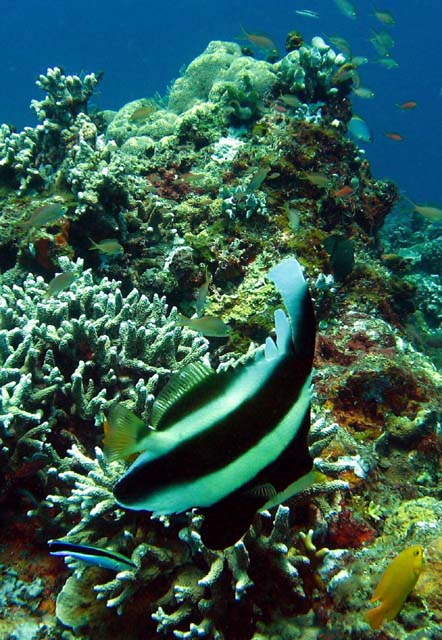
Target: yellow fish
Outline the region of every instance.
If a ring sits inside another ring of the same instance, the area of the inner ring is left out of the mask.
[[[417,545],[407,548],[397,555],[387,567],[380,580],[370,600],[372,602],[379,600],[380,604],[376,607],[365,612],[364,617],[373,629],[380,629],[385,621],[391,621],[397,616],[409,594],[413,589],[419,577],[423,567],[423,546]]]

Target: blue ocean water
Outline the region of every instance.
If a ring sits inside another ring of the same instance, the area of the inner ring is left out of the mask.
[[[176,0],[169,2],[76,0],[70,3],[55,3],[48,0],[14,2],[2,0],[0,30],[2,46],[2,99],[0,103],[0,122],[8,122],[18,129],[36,122],[28,106],[32,97],[40,98],[40,91],[34,86],[35,78],[49,67],[59,65],[69,74],[103,70],[105,75],[94,102],[101,109],[117,109],[130,100],[165,92],[168,84],[178,76],[180,68],[202,52],[211,39],[231,40],[240,34],[242,25],[252,32],[263,31],[270,35],[283,54],[285,36],[289,30],[300,30],[308,42],[315,35],[331,34],[345,37],[352,46],[353,54],[367,56],[370,61],[378,57],[368,39],[372,29],[390,31],[396,43],[391,53],[399,65],[398,69],[388,70],[372,62],[361,68],[362,82],[376,93],[371,101],[354,97],[354,111],[365,119],[373,130],[374,142],[365,146],[375,177],[389,177],[398,183],[400,189],[418,203],[442,203],[440,168],[442,157],[442,46],[440,35],[442,4],[437,0],[388,0],[376,3],[376,9],[388,9],[396,18],[395,26],[385,27],[372,16],[373,4],[370,0],[353,1],[359,15],[354,21],[340,13],[333,0],[217,0]],[[295,9],[310,9],[319,13],[319,19],[299,17]],[[418,108],[402,112],[395,104],[416,99]],[[385,132],[399,132],[405,140],[396,142],[387,138]]]

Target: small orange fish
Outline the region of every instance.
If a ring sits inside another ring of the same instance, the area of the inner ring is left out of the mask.
[[[417,102],[412,100],[395,105],[399,108],[403,110],[409,110],[413,109],[417,106]]]
[[[397,142],[401,141],[405,140],[404,139],[402,135],[396,132],[384,132],[384,135],[390,139]]]
[[[373,629],[380,629],[385,621],[391,621],[397,616],[409,594],[413,589],[419,577],[423,567],[423,546],[417,545],[407,548],[397,555],[387,567],[380,580],[370,600],[372,602],[379,600],[380,604],[376,607],[365,612],[364,617]]]
[[[341,188],[333,193],[333,196],[337,198],[344,198],[348,197],[353,193],[353,189],[348,185],[346,185]]]
[[[269,51],[275,50],[276,48],[274,41],[268,36],[264,34],[260,33],[255,33],[249,32],[243,27],[241,27],[242,32],[242,36],[238,39],[244,40],[248,40],[252,44],[262,50]]]

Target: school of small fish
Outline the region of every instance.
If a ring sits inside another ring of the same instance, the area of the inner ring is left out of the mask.
[[[324,34],[327,40],[348,59],[337,71],[333,79],[336,84],[351,81],[353,95],[364,100],[375,98],[375,92],[369,87],[362,84],[360,79],[359,68],[368,62],[376,64],[387,70],[396,69],[399,65],[391,54],[395,41],[389,29],[397,23],[393,14],[387,9],[373,7],[371,17],[375,19],[377,26],[370,29],[370,35],[368,39],[376,53],[377,57],[370,60],[363,56],[353,56],[352,51],[352,46],[345,38],[335,34]],[[373,142],[373,133],[365,120],[355,113],[348,124],[348,132],[356,141],[364,143]],[[432,223],[442,222],[442,207],[423,204],[419,205],[407,198],[412,205],[412,211],[420,215]],[[357,6],[349,0],[334,0],[334,4],[341,14],[347,18],[355,21],[358,17]],[[401,143],[406,142],[406,135],[395,129],[391,129],[381,132],[384,138],[394,143]],[[329,187],[327,177],[318,175],[304,173],[303,177],[316,186],[323,188]],[[294,10],[299,18],[320,19],[320,13],[307,7]],[[399,111],[408,112],[415,110],[418,106],[418,102],[412,98],[395,104]],[[351,194],[345,186],[343,192],[338,191],[334,193],[335,197],[345,197]]]

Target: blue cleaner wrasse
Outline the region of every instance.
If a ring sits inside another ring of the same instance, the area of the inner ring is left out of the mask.
[[[127,470],[114,487],[115,498],[122,507],[164,514],[179,513],[198,506],[204,516],[201,534],[204,543],[210,548],[220,549],[234,544],[247,530],[256,512],[266,504],[271,494],[253,489],[271,485],[273,494],[279,493],[311,470],[312,460],[306,443],[310,424],[311,374],[315,341],[315,324],[313,306],[299,263],[293,259],[287,259],[271,269],[268,275],[282,296],[288,315],[280,308],[275,313],[276,343],[269,336],[264,348],[251,364],[216,373],[201,363],[190,365],[174,376],[158,396],[153,406],[152,423],[156,430],[146,437],[145,450]]]
[[[315,11],[308,9],[298,9],[300,10],[295,10],[295,13],[300,16],[303,17],[314,19],[318,19],[319,17],[319,13]]]
[[[65,541],[56,539],[48,542],[50,549],[50,555],[75,558],[87,564],[117,572],[135,568],[135,564],[127,557],[117,552],[110,550],[88,545],[70,543]]]
[[[407,548],[397,555],[387,567],[380,580],[370,600],[371,602],[380,601],[379,605],[365,612],[364,617],[373,629],[380,629],[383,625],[384,621],[391,621],[397,616],[409,594],[413,589],[421,573],[424,563],[422,546],[416,545]]]

